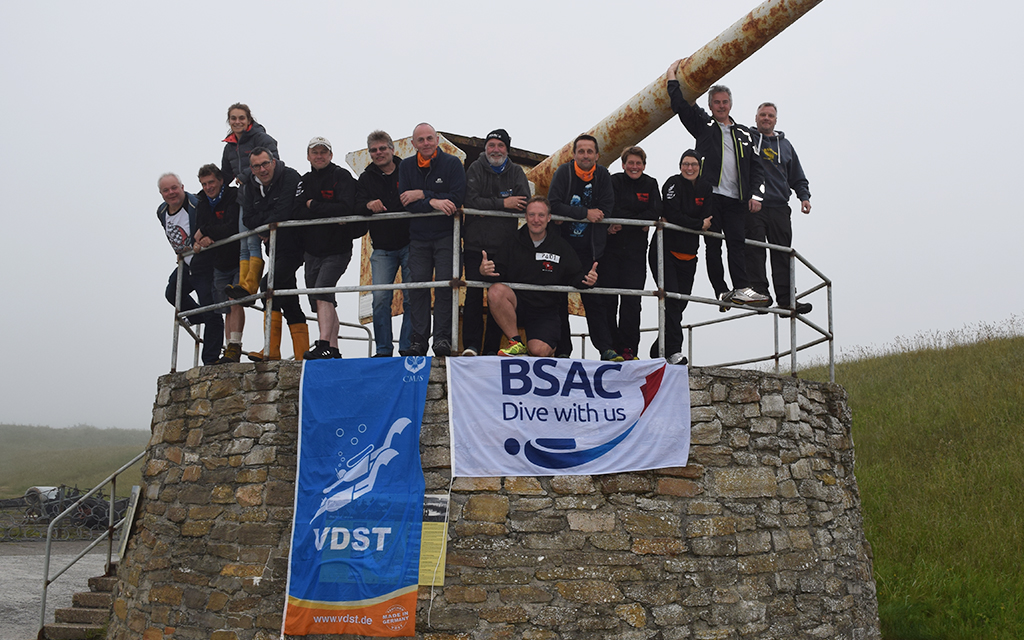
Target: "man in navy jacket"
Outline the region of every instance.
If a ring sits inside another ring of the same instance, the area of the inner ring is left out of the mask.
[[[466,190],[466,178],[464,166],[459,159],[440,150],[438,136],[431,124],[421,123],[414,128],[412,142],[417,154],[399,164],[399,189],[402,205],[411,213],[427,213],[438,211],[445,215],[411,219],[410,226],[409,264],[411,282],[450,281],[453,277],[453,216],[463,204]],[[413,327],[410,349],[401,355],[426,355],[428,337],[431,333],[430,294],[429,289],[413,289],[408,291]],[[433,353],[438,356],[449,356],[452,349],[452,289],[448,287],[435,288],[433,322]]]

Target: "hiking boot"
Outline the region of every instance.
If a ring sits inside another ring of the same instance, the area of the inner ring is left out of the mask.
[[[667,364],[678,365],[684,365],[688,364],[688,359],[684,356],[682,352],[678,352],[671,355],[666,358]]]
[[[223,364],[236,363],[240,362],[241,352],[241,344],[233,343],[229,343],[225,348],[223,356],[217,360],[216,360],[214,364]]]
[[[451,355],[452,349],[450,342],[446,340],[442,340],[433,344],[433,354],[438,357],[446,357]]]
[[[498,351],[498,356],[513,356],[530,355],[526,344],[519,340],[509,341],[508,346]]]
[[[623,362],[624,360],[623,356],[611,349],[609,349],[602,352],[601,357],[601,361]]]
[[[624,361],[630,361],[639,359],[631,348],[626,348],[622,350],[621,355]]]
[[[804,315],[809,313],[812,311],[813,307],[811,303],[798,302],[795,307],[795,311],[797,315]]]
[[[400,355],[404,357],[417,356],[425,356],[427,352],[427,345],[425,340],[419,334],[414,334],[412,338],[408,349],[399,351]]]
[[[474,347],[467,347],[462,351],[461,356],[468,357],[479,356],[479,350]]]
[[[313,347],[303,354],[303,359],[313,360],[341,358],[339,349],[330,346],[329,342],[324,340],[316,340]]]
[[[771,305],[772,301],[771,297],[757,292],[749,287],[732,291],[731,301],[735,304],[751,306],[752,307],[767,307]]]

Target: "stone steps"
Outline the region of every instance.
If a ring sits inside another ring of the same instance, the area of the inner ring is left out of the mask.
[[[48,640],[95,640],[103,637],[112,611],[113,596],[112,592],[117,582],[116,577],[99,576],[88,579],[90,591],[77,593],[73,595],[71,608],[57,609],[55,613],[55,622],[44,626],[42,637]]]

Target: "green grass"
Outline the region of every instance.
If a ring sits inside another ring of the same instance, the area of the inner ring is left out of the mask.
[[[76,485],[83,490],[90,489],[145,448],[150,436],[149,431],[108,429],[81,426],[68,429],[13,425],[0,425],[0,499],[22,496],[29,487],[40,486]],[[140,464],[136,465],[118,477],[118,495],[129,495],[131,486],[140,483]]]
[[[1024,366],[1024,341],[1016,318],[1003,327],[984,326],[959,332],[923,335],[880,350],[861,350],[856,357],[836,365],[836,381],[847,389],[853,414],[853,435],[856,447],[856,475],[861,493],[866,535],[872,546],[883,637],[887,640],[948,639],[1024,639]],[[824,380],[828,374],[819,368],[802,372],[801,377]]]

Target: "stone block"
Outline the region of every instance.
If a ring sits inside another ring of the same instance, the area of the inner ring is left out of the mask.
[[[624,601],[624,596],[618,587],[603,581],[595,580],[582,580],[567,582],[557,582],[556,587],[561,597],[569,601],[587,604],[606,604]]]
[[[551,488],[555,493],[562,494],[585,494],[594,493],[596,489],[592,480],[591,476],[581,476],[568,475],[564,476],[553,476],[551,479]]]
[[[521,495],[543,495],[547,493],[538,479],[534,477],[508,477],[504,479],[504,486],[507,493]]]
[[[483,522],[504,523],[509,512],[509,501],[507,496],[501,495],[471,495],[467,501],[462,513],[464,519]]]
[[[507,623],[511,624],[528,622],[529,617],[525,609],[519,606],[500,606],[502,607],[484,608],[479,609],[479,617],[492,623]]]
[[[711,495],[726,498],[745,498],[774,497],[778,490],[774,471],[769,468],[756,467],[750,468],[715,469],[709,473],[709,483]]]
[[[676,539],[666,538],[658,538],[654,539],[644,538],[635,538],[630,549],[634,554],[641,555],[651,555],[674,556],[685,553],[687,549],[684,541]]]
[[[785,417],[785,402],[782,394],[768,394],[761,397],[761,412],[762,416],[775,417]]]
[[[691,444],[700,445],[714,445],[720,443],[722,432],[722,424],[717,420],[712,420],[714,421],[697,423],[693,424],[691,428]]]
[[[658,480],[656,493],[663,495],[668,495],[682,497],[695,497],[704,491],[697,483],[690,480],[679,478],[660,478]]]
[[[501,491],[501,477],[475,478],[457,477],[454,481],[452,488],[453,492]]]
[[[651,515],[639,513],[625,513],[622,517],[624,529],[634,536],[651,537],[677,537],[681,534],[679,516],[666,514],[658,515]]]
[[[527,585],[521,586],[506,587],[500,590],[499,594],[501,601],[510,604],[545,603],[549,602],[553,599],[553,595],[548,591],[542,588]]]
[[[614,474],[599,477],[602,493],[607,494],[636,493],[646,493],[650,491],[652,486],[650,477],[634,474]]]
[[[160,585],[150,588],[148,602],[153,603],[159,603],[173,606],[177,606],[182,603],[184,588],[172,585]]]
[[[615,514],[608,512],[603,513],[585,512],[571,512],[566,515],[570,530],[588,532],[611,531],[615,530]]]

